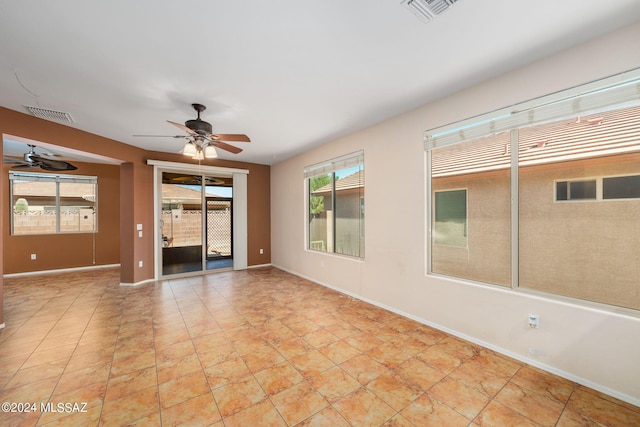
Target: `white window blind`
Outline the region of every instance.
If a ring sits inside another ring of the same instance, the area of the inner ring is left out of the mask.
[[[427,131],[425,135],[425,150],[447,146],[517,128],[525,127],[570,117],[576,117],[593,113],[616,106],[625,106],[640,105],[640,68],[574,88],[511,106],[486,114]]]
[[[19,172],[9,171],[9,179],[18,181],[41,182],[60,182],[67,183],[90,184],[97,184],[97,177],[93,176],[68,175],[64,175],[24,172]]]
[[[304,177],[305,179],[324,174],[330,173],[364,164],[364,151],[358,151],[323,162],[305,167],[304,170]]]

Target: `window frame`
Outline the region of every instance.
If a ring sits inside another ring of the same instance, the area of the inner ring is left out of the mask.
[[[363,260],[365,256],[363,243],[359,244],[358,255],[354,255],[340,252],[337,248],[337,228],[337,222],[338,218],[335,214],[337,201],[336,194],[336,173],[350,168],[359,167],[358,172],[353,172],[364,174],[365,167],[364,160],[364,151],[361,150],[332,159],[323,162],[308,166],[304,168],[305,206],[305,250],[311,252],[328,254]],[[322,241],[312,241],[310,228],[311,224],[310,218],[311,214],[311,202],[312,192],[310,183],[313,178],[325,175],[330,175],[331,193],[330,197],[332,210],[334,214],[331,219],[332,247]],[[361,191],[356,199],[358,208],[358,227],[357,238],[363,242],[365,241],[365,233],[364,212],[365,200],[364,189],[365,187],[363,175],[361,183]],[[322,248],[312,247],[319,242],[323,242]]]
[[[640,200],[640,196],[636,197],[611,198],[605,197],[604,180],[609,179],[621,178],[632,177],[636,177],[640,178],[640,174],[635,173],[633,174],[629,174],[615,175],[605,176],[601,177],[600,181],[601,189],[600,193],[602,201],[625,201]]]
[[[98,176],[93,176],[66,174],[9,171],[9,197],[11,213],[10,214],[10,236],[23,236],[52,235],[65,234],[94,234],[98,232],[99,225],[98,216]],[[54,210],[56,219],[55,222],[55,231],[40,232],[34,233],[15,233],[14,181],[39,182],[55,183],[55,205],[42,206],[43,210]],[[91,230],[83,230],[65,231],[61,229],[61,212],[65,210],[64,206],[61,203],[61,193],[60,188],[61,184],[75,184],[93,185],[94,190],[92,206],[93,214],[93,226]]]
[[[522,169],[538,163],[527,159],[521,160],[519,156],[521,151],[519,131],[528,127],[557,122],[570,118],[578,122],[581,115],[585,116],[632,107],[638,108],[640,104],[637,94],[637,88],[640,83],[640,68],[501,109],[436,128],[425,132],[424,146],[425,152],[425,199],[426,239],[425,274],[445,277],[464,282],[505,289],[497,284],[433,271],[435,198],[433,187],[434,151],[506,132],[511,132],[511,142],[505,145],[504,154],[510,157],[509,164],[511,185],[511,285],[507,289],[535,294],[616,311],[638,314],[640,309],[630,306],[595,297],[562,294],[560,290],[542,290],[520,286],[519,247],[519,196],[519,175]],[[640,198],[635,196],[635,191],[632,185],[630,192],[634,197],[606,198],[603,194],[603,182],[609,178],[640,175],[635,171],[618,175],[603,175],[596,177],[596,199],[557,200],[557,181],[593,181],[593,177],[557,178],[552,181],[552,195],[554,203],[596,202],[623,201],[636,203]],[[612,151],[602,153],[597,156],[609,156],[616,153]],[[520,148],[510,151],[510,146]],[[577,159],[588,158],[579,155]]]
[[[600,201],[602,193],[601,190],[601,181],[597,178],[585,177],[581,178],[565,179],[558,179],[554,180],[554,202],[560,203],[593,202]],[[593,198],[571,198],[571,185],[575,183],[590,183],[593,182],[595,186],[595,193]],[[557,187],[559,183],[566,183],[567,187],[566,191],[567,193],[567,199],[558,199],[558,187]]]
[[[585,177],[554,180],[554,202],[559,203],[571,203],[594,202],[626,201],[640,200],[640,196],[636,197],[619,197],[617,198],[605,197],[604,181],[608,179],[631,177],[638,177],[640,180],[640,174],[636,173],[630,173],[632,174],[610,175],[606,175],[595,177]],[[557,195],[557,184],[561,182],[571,183],[578,182],[594,182],[596,187],[595,190],[595,198],[571,199],[572,198],[558,200]]]

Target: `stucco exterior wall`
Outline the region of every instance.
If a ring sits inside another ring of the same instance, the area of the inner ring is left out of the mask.
[[[433,191],[467,189],[467,245],[463,247],[445,245],[433,243],[432,250],[432,271],[441,274],[504,286],[511,286],[511,275],[510,178],[508,170],[503,172],[437,179],[433,181]]]
[[[519,172],[519,233],[518,285],[523,288],[640,310],[640,291],[638,284],[640,269],[637,256],[640,252],[640,227],[636,224],[640,214],[640,199],[617,200],[555,201],[554,185],[556,181],[627,175],[640,175],[640,153],[522,168]],[[467,192],[467,245],[462,247],[433,244],[433,272],[476,281],[507,286],[511,286],[511,232],[509,171],[472,174],[433,180],[433,192],[465,188]]]
[[[637,258],[640,253],[640,228],[637,223],[640,216],[640,199],[558,202],[554,201],[554,181],[633,174],[640,174],[640,153],[616,158],[557,164],[550,168],[524,169],[520,175],[520,268],[519,281],[521,287],[632,308],[640,310],[640,265]]]

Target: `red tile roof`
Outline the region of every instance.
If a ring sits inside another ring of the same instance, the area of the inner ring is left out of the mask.
[[[343,191],[347,190],[360,188],[364,186],[364,169],[354,173],[346,176],[336,181],[335,184],[336,191]],[[317,189],[313,193],[314,195],[318,195],[331,192],[331,183]]]
[[[576,119],[566,120],[519,129],[519,152],[520,166],[527,166],[640,151],[640,107],[631,107],[587,116]],[[432,177],[441,177],[491,171],[510,168],[510,133],[502,133],[455,146],[433,151],[432,162]]]

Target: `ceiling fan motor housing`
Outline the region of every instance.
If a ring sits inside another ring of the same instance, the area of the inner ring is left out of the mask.
[[[194,131],[200,134],[205,136],[211,134],[213,129],[211,124],[198,118],[198,119],[189,120],[185,122],[185,126]]]
[[[192,120],[185,121],[185,126],[203,136],[206,136],[212,133],[213,129],[211,124],[207,122],[200,119],[200,113],[206,109],[206,106],[201,104],[195,103],[191,105],[197,111],[197,118]]]

